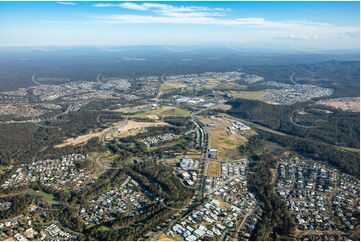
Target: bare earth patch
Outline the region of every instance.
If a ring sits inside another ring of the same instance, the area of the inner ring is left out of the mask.
[[[211,108],[212,109],[226,111],[230,110],[232,107],[230,105],[222,104],[220,105],[218,105]]]
[[[315,103],[323,105],[330,107],[343,110],[343,111],[356,112],[360,112],[360,98],[358,97],[346,97],[342,98],[337,98],[325,100],[322,100]]]
[[[207,176],[215,177],[219,177],[221,174],[221,163],[219,162],[208,162],[207,165]]]
[[[70,145],[76,146],[77,145],[81,145],[87,143],[90,139],[95,138],[99,138],[103,141],[115,137],[121,138],[131,136],[137,134],[143,130],[148,127],[161,126],[168,125],[167,123],[159,121],[153,122],[139,122],[130,120],[123,121],[114,123],[111,127],[99,130],[100,131],[91,131],[87,134],[79,136],[75,138],[71,138],[67,139],[62,143],[54,146],[55,148],[59,148],[64,147]]]

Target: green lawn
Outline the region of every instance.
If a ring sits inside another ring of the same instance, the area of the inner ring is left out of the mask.
[[[6,166],[0,165],[0,174],[2,174],[3,173],[5,168],[6,168]]]
[[[188,116],[192,113],[190,111],[182,108],[173,108],[169,109],[163,110],[158,113],[158,115],[162,117],[173,116],[181,116],[183,117]]]
[[[28,189],[25,193],[33,196],[39,196],[43,198],[48,204],[53,205],[58,204],[58,201],[56,201],[53,195],[42,191],[36,191],[32,189]]]
[[[110,229],[110,228],[105,226],[101,226],[96,230],[101,231],[109,231]]]

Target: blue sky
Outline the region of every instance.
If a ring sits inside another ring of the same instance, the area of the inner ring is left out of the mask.
[[[103,46],[112,45],[195,45],[246,46],[250,48],[284,48],[289,47],[301,49],[342,49],[359,48],[359,29],[360,9],[359,2],[152,2],[103,2],[0,2],[0,29],[1,33],[0,46],[26,45],[34,46],[51,45],[99,45]]]

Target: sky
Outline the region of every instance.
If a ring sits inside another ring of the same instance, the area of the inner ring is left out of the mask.
[[[120,2],[57,2],[0,2],[0,46],[86,46],[161,45],[165,46],[186,45],[215,45],[236,48],[240,47],[274,49],[290,48],[308,51],[334,49],[360,49],[360,7],[359,2],[217,2],[160,2],[156,1],[146,2],[132,2],[128,1]]]

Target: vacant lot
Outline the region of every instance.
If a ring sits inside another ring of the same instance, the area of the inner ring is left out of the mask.
[[[79,136],[75,138],[71,138],[67,139],[62,143],[54,146],[56,148],[60,148],[68,145],[72,145],[74,146],[84,144],[93,138],[98,138],[104,141],[113,137],[117,137],[121,138],[130,136],[135,135],[146,128],[146,127],[161,126],[167,125],[167,123],[159,121],[153,122],[139,122],[131,120],[127,120],[123,121],[114,123],[111,127],[94,131],[91,131],[87,134]]]
[[[339,98],[324,100],[318,101],[317,104],[320,104],[337,109],[340,109],[344,111],[355,112],[360,112],[360,98],[358,97],[349,97],[347,98]]]
[[[218,149],[218,160],[230,160],[235,158],[239,152],[238,151],[239,146],[244,143],[246,142],[246,138],[238,134],[232,133],[234,134],[230,134],[225,130],[227,129],[218,127],[216,128],[210,128],[209,131],[209,147]]]
[[[158,108],[151,111],[151,114],[154,114],[159,116],[163,118],[163,117],[172,116],[188,116],[192,113],[189,110],[181,108],[170,106],[162,106]]]
[[[167,158],[161,158],[156,161],[160,164],[162,164],[170,166],[175,167],[180,160],[181,158],[181,156],[175,156],[177,157]]]
[[[231,83],[222,83],[215,86],[214,89],[222,91],[226,91],[233,90],[237,91],[242,90],[246,90],[247,88],[247,86],[245,85],[240,85],[235,83],[229,82]]]
[[[207,176],[215,177],[219,177],[221,173],[221,163],[219,162],[209,162],[207,165]]]
[[[215,118],[213,119],[209,118],[201,119],[202,123],[206,124],[207,126],[209,137],[209,148],[214,148],[218,149],[218,160],[223,160],[227,161],[229,160],[241,158],[238,150],[239,146],[247,141],[245,137],[249,131],[245,132],[233,131],[231,132],[226,129],[231,126],[232,119],[224,117],[222,118]]]
[[[157,241],[182,241],[182,237],[180,235],[176,234],[173,236],[172,237],[167,235],[163,233],[162,233],[158,236],[159,237],[154,240]]]
[[[232,97],[237,98],[251,99],[254,100],[259,99],[263,97],[267,94],[267,92],[262,90],[263,91],[232,91],[230,92],[232,96]]]
[[[161,90],[161,94],[164,94],[169,92],[175,89],[177,89],[189,86],[185,83],[176,81],[170,81],[168,82],[167,82],[161,85],[160,92]]]
[[[125,107],[117,109],[112,110],[112,111],[124,113],[133,113],[140,112],[151,108],[150,107],[149,105],[138,105],[140,106],[130,107]]]
[[[202,157],[202,153],[200,151],[196,150],[191,150],[187,151],[185,155],[184,154],[185,158],[197,159],[201,159]]]
[[[89,160],[94,162],[93,168],[93,172],[96,177],[98,177],[106,171],[110,167],[112,162],[120,157],[118,154],[113,154],[106,152],[93,152],[95,153],[90,153],[88,159]]]
[[[222,104],[220,105],[218,105],[211,108],[212,109],[226,111],[231,109],[232,107],[230,105]]]
[[[166,117],[171,116],[179,116],[183,117],[190,116],[191,112],[192,111],[187,110],[187,109],[170,106],[160,106],[160,107],[145,111],[136,113],[135,114],[127,115],[125,116],[128,117],[147,118],[155,120],[157,119]]]

